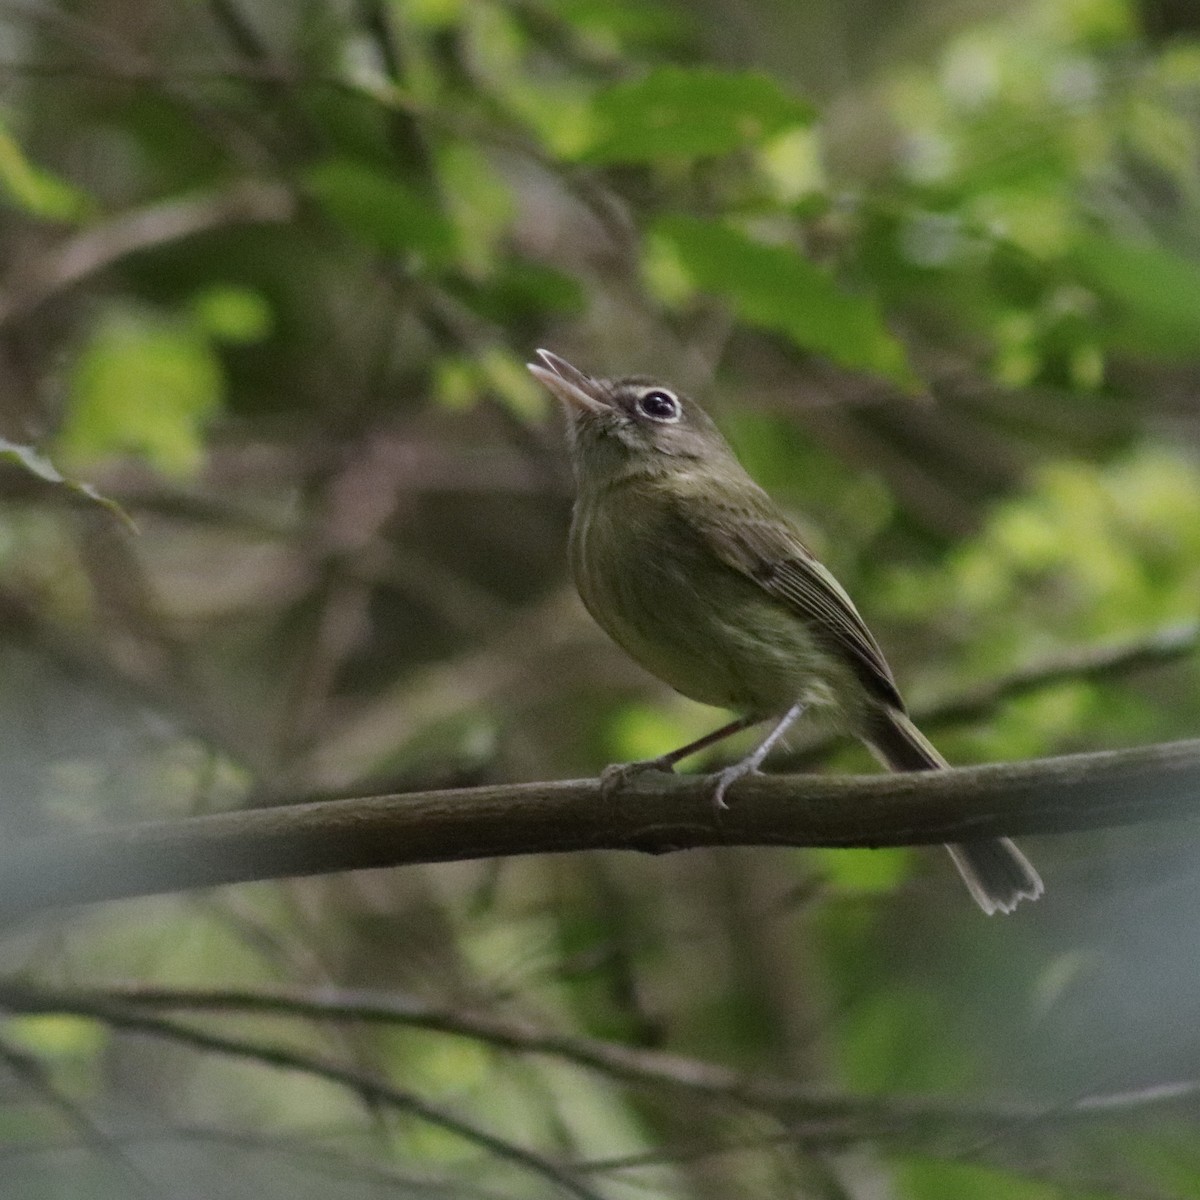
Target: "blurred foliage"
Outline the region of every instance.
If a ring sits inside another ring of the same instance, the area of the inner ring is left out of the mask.
[[[829,279],[806,258],[784,246],[768,246],[725,226],[679,215],[660,220],[654,232],[659,261],[653,273],[673,281],[687,280],[695,289],[726,298],[733,312],[748,325],[783,332],[804,350],[823,353],[845,366],[874,370],[906,384],[914,379],[901,347],[886,329],[874,304],[840,294]]]
[[[201,331],[183,322],[146,313],[115,311],[101,318],[76,357],[61,435],[62,451],[74,461],[86,461],[125,451],[137,453],[153,467],[169,475],[196,471],[203,460],[203,426],[219,412],[223,392],[220,363]]]
[[[604,763],[665,752],[722,719],[667,693],[609,645],[582,612],[566,581],[563,553],[572,492],[556,416],[522,365],[538,345],[599,373],[649,371],[696,392],[857,599],[918,711],[1072,653],[1153,638],[1196,621],[1200,593],[1200,23],[1172,0],[236,0],[0,4],[0,820],[9,839],[335,794],[594,774]],[[464,864],[178,895],[48,916],[6,928],[0,996],[14,979],[65,998],[37,1016],[13,1011],[0,1029],[0,1190],[5,1196],[1192,1197],[1199,1194],[1196,831],[1187,825],[1045,840],[1031,849],[1047,880],[1047,897],[1010,920],[986,922],[924,850],[617,855]],[[953,760],[1008,759],[1189,736],[1200,719],[1195,657],[1141,670],[1057,676],[984,714],[929,725]],[[313,995],[335,987],[438,1007],[440,1022],[298,1018],[244,1004],[226,1012],[136,1010],[167,1024],[129,1026],[131,999],[97,1012],[70,1007],[71,990],[119,983]],[[535,1053],[471,1032],[477,1017],[515,1027],[517,1047],[543,1036],[598,1039],[630,1061],[717,1064],[740,1080],[785,1079],[807,1099],[792,1114],[641,1079],[562,1049]],[[324,1064],[400,1088],[390,1100],[322,1073]],[[868,769],[858,748],[837,748],[831,766]]]
[[[660,66],[641,78],[617,83],[593,96],[587,108],[594,131],[575,157],[596,164],[683,162],[725,155],[747,146],[752,147],[795,127],[807,125],[816,114],[809,105],[784,93],[775,80],[760,74],[743,74],[695,66],[688,67]]]

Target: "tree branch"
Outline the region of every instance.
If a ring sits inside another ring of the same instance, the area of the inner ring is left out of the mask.
[[[128,211],[76,233],[50,248],[22,272],[5,280],[0,290],[0,327],[32,311],[51,297],[114,265],[128,256],[236,224],[285,223],[295,215],[295,199],[281,186],[254,180],[242,180],[211,194],[172,200]]]
[[[51,1107],[57,1111],[76,1134],[80,1144],[111,1164],[119,1172],[134,1195],[146,1200],[168,1200],[169,1193],[150,1179],[126,1153],[123,1147],[97,1124],[82,1106],[56,1087],[41,1060],[23,1048],[0,1039],[0,1058],[16,1077],[22,1080]]]
[[[875,847],[1082,830],[1196,815],[1200,791],[1200,739],[1130,749],[930,772],[873,776],[751,776],[735,785],[728,811],[714,810],[709,779],[648,773],[618,797],[603,798],[596,780],[544,782],[346,799],[130,825],[91,833],[39,837],[12,844],[0,851],[0,912],[10,917],[57,905],[92,902],[213,885],[430,862],[600,849],[637,850],[650,853],[717,845]]]
[[[392,1193],[406,1200],[417,1200],[421,1197],[450,1197],[454,1200],[512,1200],[512,1193],[469,1183],[446,1170],[445,1177],[399,1169],[379,1160],[339,1150],[321,1142],[327,1131],[317,1130],[282,1135],[254,1134],[235,1129],[201,1125],[170,1124],[160,1128],[127,1129],[110,1136],[111,1143],[127,1150],[153,1148],[175,1143],[202,1146],[213,1151],[231,1151],[277,1156],[281,1161],[305,1164],[337,1180],[392,1187]],[[9,1139],[0,1148],[0,1162],[15,1158],[57,1155],[76,1149],[80,1140],[60,1137]],[[237,1159],[225,1163],[231,1172],[238,1171]]]
[[[1017,668],[1010,673],[976,687],[913,709],[916,719],[923,724],[946,724],[977,719],[993,711],[1004,702],[1060,683],[1101,681],[1176,661],[1194,654],[1200,645],[1200,622],[1185,622],[1161,628],[1139,638],[1065,650],[1054,656]]]
[[[422,1029],[468,1039],[503,1051],[554,1058],[597,1072],[627,1084],[667,1087],[754,1105],[757,1093],[743,1074],[721,1066],[657,1050],[542,1028],[521,1020],[440,1004],[410,995],[357,989],[262,987],[253,989],[171,988],[140,984],[116,985],[87,989],[49,990],[0,979],[0,1006],[23,1011],[30,1005],[38,1012],[54,1006],[86,1016],[92,1009],[118,1005],[128,1010],[219,1015],[266,1015],[284,1019],[339,1020]],[[764,1092],[774,1104],[782,1093],[768,1082]],[[789,1086],[796,1099],[811,1099],[815,1093]]]
[[[269,1067],[302,1072],[350,1089],[371,1101],[410,1115],[445,1130],[526,1171],[537,1174],[579,1200],[603,1200],[568,1169],[538,1153],[512,1143],[420,1097],[416,1093],[358,1069],[290,1047],[216,1034],[101,998],[76,996],[73,1001],[21,985],[0,986],[0,1008],[15,1012],[67,1012],[97,1020],[113,1028],[167,1039],[199,1051],[255,1061]]]
[[[777,1075],[755,1074],[679,1054],[576,1035],[564,1035],[493,1016],[451,1010],[423,1000],[380,993],[334,990],[324,992],[275,989],[261,992],[129,987],[60,990],[0,979],[0,1009],[15,1013],[68,1014],[99,1020],[116,1027],[174,1039],[198,1049],[258,1060],[267,1065],[299,1070],[378,1096],[381,1102],[439,1124],[483,1145],[491,1136],[424,1102],[358,1071],[308,1053],[209,1032],[156,1014],[155,1010],[180,1009],[232,1015],[271,1012],[278,1016],[393,1022],[463,1036],[509,1051],[556,1057],[632,1085],[658,1087],[700,1099],[720,1101],[760,1112],[786,1124],[789,1138],[810,1148],[834,1148],[872,1140],[921,1144],[949,1135],[1013,1136],[1027,1126],[1071,1125],[1194,1105],[1200,1095],[1200,1083],[1186,1079],[1125,1090],[1088,1092],[1062,1100],[1017,1100],[912,1094],[859,1095]],[[529,1165],[510,1152],[516,1148],[503,1143],[504,1155],[545,1174],[545,1159]]]
[[[1160,628],[1135,639],[1067,649],[970,688],[908,705],[911,713],[921,728],[925,730],[979,720],[1009,701],[1062,683],[1103,681],[1123,677],[1137,671],[1174,662],[1194,654],[1200,646],[1200,622],[1186,622]],[[778,770],[802,771],[825,758],[846,739],[836,732],[825,732],[805,740],[797,739],[792,750],[773,759]]]

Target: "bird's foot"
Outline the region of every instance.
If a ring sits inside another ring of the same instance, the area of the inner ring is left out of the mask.
[[[748,775],[760,773],[758,769],[758,762],[754,760],[753,755],[720,771],[716,777],[717,782],[713,792],[712,799],[713,807],[718,813],[729,808],[725,799],[725,795],[730,785]]]
[[[772,730],[756,749],[740,761],[721,771],[717,776],[717,782],[713,795],[713,805],[719,817],[720,812],[728,808],[724,798],[730,785],[747,775],[759,773],[759,767],[771,749],[798,717],[803,713],[805,706],[804,702],[797,702],[780,718]]]
[[[653,759],[641,760],[623,764],[612,764],[605,768],[600,774],[600,789],[602,797],[609,798],[626,788],[638,775],[650,771],[673,773],[673,761],[668,755]]]

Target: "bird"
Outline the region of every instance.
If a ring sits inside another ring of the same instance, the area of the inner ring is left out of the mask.
[[[710,416],[691,397],[649,376],[591,377],[547,349],[527,369],[565,408],[570,457],[577,486],[567,552],[576,588],[591,616],[636,662],[688,698],[736,713],[734,719],[711,733],[656,759],[610,767],[601,778],[607,787],[618,786],[640,770],[672,770],[676,763],[740,730],[772,721],[771,729],[752,752],[717,774],[712,802],[722,810],[731,785],[760,767],[769,752],[810,705],[826,708],[888,768],[900,772],[942,769],[949,764],[913,723],[883,652],[844,588],[807,547],[792,520],[748,474]],[[946,847],[969,892],[985,914],[1010,913],[1022,899],[1036,900],[1043,892],[1043,881],[1021,850],[1008,837],[955,842]]]

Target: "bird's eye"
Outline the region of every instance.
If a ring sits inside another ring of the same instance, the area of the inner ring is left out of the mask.
[[[670,392],[663,389],[650,389],[638,397],[637,405],[640,412],[651,419],[662,422],[674,422],[680,420],[681,408],[677,397]]]

